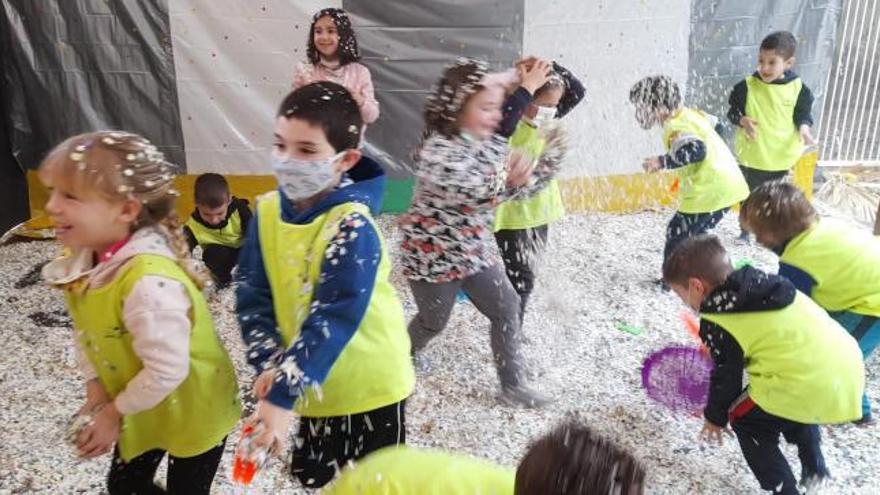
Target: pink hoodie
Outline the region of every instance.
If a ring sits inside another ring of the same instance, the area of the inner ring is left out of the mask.
[[[348,89],[359,103],[361,114],[365,124],[373,123],[379,117],[379,103],[375,98],[374,89],[369,70],[362,64],[353,62],[343,66],[334,68],[321,63],[313,64],[306,62],[300,62],[295,67],[292,87],[294,90],[300,87],[314,82],[327,81],[337,83]]]

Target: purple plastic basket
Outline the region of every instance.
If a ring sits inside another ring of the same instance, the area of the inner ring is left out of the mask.
[[[642,375],[642,384],[650,398],[677,412],[694,413],[705,407],[708,397],[710,377],[713,367],[713,362],[709,357],[702,353],[699,347],[675,346],[662,349],[649,355],[643,364]]]

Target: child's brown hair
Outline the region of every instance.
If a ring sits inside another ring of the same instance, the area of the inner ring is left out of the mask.
[[[218,208],[224,205],[230,198],[230,191],[228,183],[222,175],[214,173],[207,173],[197,176],[194,187],[194,196],[196,205],[212,208]]]
[[[755,189],[741,205],[739,216],[741,225],[747,230],[757,234],[770,234],[780,245],[786,243],[807,229],[817,221],[817,214],[813,206],[800,189],[793,184],[783,180],[778,180],[765,183]]]
[[[112,202],[134,199],[141,203],[142,208],[138,218],[132,226],[132,232],[140,228],[151,226],[159,226],[177,256],[178,262],[191,279],[201,288],[208,280],[192,259],[175,209],[175,201],[179,193],[174,187],[173,180],[175,167],[164,159],[164,155],[146,139],[136,134],[119,131],[99,131],[71,137],[54,148],[40,165],[39,173],[42,178],[51,177],[50,184],[61,185],[86,196],[93,195]]]
[[[426,127],[423,136],[425,138],[434,133],[439,133],[445,137],[450,138],[459,133],[459,117],[469,99],[475,94],[484,88],[482,83],[488,73],[487,65],[480,61],[469,59],[461,59],[445,70],[434,93],[428,99],[424,115]]]
[[[601,494],[640,495],[644,492],[645,467],[633,455],[604,437],[594,432],[576,418],[562,424],[549,433],[530,445],[516,471],[514,495],[576,495]]]
[[[668,283],[682,286],[686,285],[689,279],[694,278],[704,281],[716,287],[722,284],[733,270],[728,254],[718,238],[713,235],[702,234],[683,240],[671,253],[663,265],[663,280]]]

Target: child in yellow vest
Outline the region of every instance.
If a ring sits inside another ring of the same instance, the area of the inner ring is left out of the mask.
[[[557,180],[553,179],[543,188],[527,198],[508,200],[497,207],[495,217],[495,238],[501,253],[507,275],[520,297],[521,320],[524,314],[526,305],[534,287],[536,266],[547,243],[549,224],[562,218],[565,213],[562,198]],[[561,119],[579,104],[585,93],[584,85],[569,71],[553,61],[548,81],[536,89],[521,86],[507,99],[523,99],[528,105],[520,120],[514,120],[509,109],[518,108],[516,104],[505,104],[505,117],[500,127],[503,134],[506,129],[514,129],[509,142],[511,148],[525,154],[532,160],[537,160],[543,152],[546,141],[544,135],[555,119]],[[535,63],[536,59],[529,59],[523,63]]]
[[[849,332],[858,342],[865,359],[880,343],[880,238],[830,219],[820,219],[812,205],[799,188],[787,182],[775,181],[759,186],[743,204],[740,214],[740,222],[747,231],[754,233],[758,242],[779,255],[779,275],[786,277],[802,292],[810,296]],[[862,415],[856,424],[867,425],[873,422],[869,399],[865,393],[862,400]]]
[[[821,450],[819,424],[848,422],[861,417],[860,399],[864,390],[864,366],[858,344],[825,311],[783,277],[766,274],[749,266],[734,271],[724,247],[715,236],[701,235],[682,241],[664,264],[664,279],[689,308],[700,313],[700,337],[709,350],[714,363],[701,438],[720,443],[729,421],[736,435],[745,458],[763,489],[784,495],[800,494],[794,476],[778,444],[780,434],[797,446],[802,466],[801,483],[808,488],[829,475]],[[743,371],[749,374],[749,385],[743,390]]]
[[[49,284],[63,289],[74,324],[80,368],[86,379],[86,402],[79,411],[93,420],[75,439],[80,457],[92,458],[114,450],[106,487],[111,494],[154,493],[153,477],[163,456],[169,455],[167,489],[172,493],[208,494],[224,448],[225,438],[241,416],[234,367],[215,331],[201,290],[203,277],[193,269],[175,212],[172,167],[152,144],[140,136],[124,132],[103,131],[72,137],[54,149],[41,165],[38,175],[51,191],[46,209],[54,224],[57,237],[68,249],[70,254],[45,266],[42,273]]]
[[[634,85],[630,92],[630,101],[634,104],[636,120],[646,130],[658,125],[663,126],[663,141],[667,154],[645,159],[642,167],[648,172],[656,172],[665,169],[676,170],[680,181],[680,202],[677,211],[667,226],[664,256],[664,262],[680,242],[689,237],[705,233],[716,225],[730,207],[748,196],[748,188],[731,152],[715,129],[715,123],[712,117],[698,110],[683,107],[679,87],[670,77],[661,75],[646,77]]]
[[[763,183],[785,177],[804,152],[804,147],[816,144],[811,132],[813,95],[798,75],[791,70],[794,65],[797,41],[789,31],[773,32],[762,40],[760,47],[757,70],[749,77],[735,85],[729,98],[728,119],[737,127],[735,137],[735,149],[744,176],[751,192]],[[747,240],[749,236],[744,230],[740,238]]]
[[[202,247],[202,260],[210,271],[219,288],[227,286],[231,281],[231,273],[237,262],[238,255],[249,223],[252,216],[247,200],[237,198],[231,195],[227,181],[221,174],[207,173],[197,177],[194,187],[195,208],[183,229],[191,251],[197,246]]]
[[[358,152],[363,121],[356,102],[344,87],[330,81],[307,84],[289,94],[281,104],[275,124],[275,143],[271,158],[280,189],[259,199],[256,214],[242,250],[236,288],[237,312],[249,361],[260,374],[254,388],[258,402],[253,420],[263,422],[265,431],[255,442],[279,452],[287,440],[293,411],[300,415],[299,430],[293,450],[291,472],[305,487],[320,487],[330,481],[344,464],[385,446],[405,443],[405,402],[415,383],[402,305],[389,280],[391,260],[372,215],[379,212],[385,176],[379,164]]]
[[[534,495],[552,494],[567,495],[601,494],[638,495],[644,493],[645,467],[628,452],[575,420],[561,424],[552,431],[531,444],[515,470],[463,455],[404,447],[383,449],[344,471],[338,480],[322,493],[329,495]]]

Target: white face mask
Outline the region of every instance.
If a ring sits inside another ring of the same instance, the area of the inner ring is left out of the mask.
[[[557,112],[557,108],[551,107],[539,106],[537,112],[535,116],[532,120],[532,124],[538,127],[545,125],[553,121],[555,117]]]
[[[336,178],[336,173],[332,165],[347,153],[344,151],[326,159],[311,161],[292,158],[280,158],[272,156],[271,163],[280,188],[291,201],[299,201],[307,199],[329,188]]]

